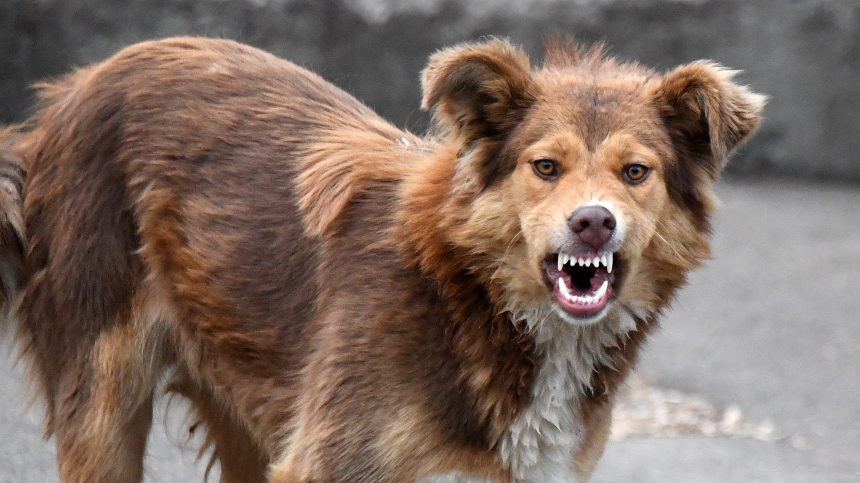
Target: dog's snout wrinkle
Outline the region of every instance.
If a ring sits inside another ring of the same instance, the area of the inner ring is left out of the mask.
[[[609,210],[602,206],[598,206],[593,205],[579,208],[572,214],[569,220],[569,226],[576,239],[598,252],[611,239],[615,230],[617,223],[615,218]]]

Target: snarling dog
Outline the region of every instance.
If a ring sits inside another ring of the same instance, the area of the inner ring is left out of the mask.
[[[644,339],[693,268],[709,256],[707,237],[715,203],[712,186],[731,151],[758,125],[763,98],[732,82],[732,73],[710,62],[693,63],[663,74],[561,41],[549,45],[544,66],[532,67],[526,53],[502,40],[462,45],[433,54],[423,76],[423,105],[435,114],[435,128],[424,139],[394,128],[348,94],[289,62],[232,41],[182,38],[133,45],[108,60],[41,87],[42,107],[30,120],[3,134],[2,286],[22,350],[47,404],[47,431],[56,437],[60,476],[64,482],[139,482],[154,399],[166,390],[186,397],[202,423],[225,482],[566,482],[587,480],[605,444],[614,394],[633,364]]]

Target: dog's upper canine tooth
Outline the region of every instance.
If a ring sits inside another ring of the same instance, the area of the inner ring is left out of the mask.
[[[558,269],[560,272],[563,268],[565,264],[566,265],[570,259],[569,255],[563,252],[559,252],[558,257]]]
[[[607,273],[611,273],[613,265],[613,253],[611,252],[606,255],[606,262],[605,262],[607,269]]]

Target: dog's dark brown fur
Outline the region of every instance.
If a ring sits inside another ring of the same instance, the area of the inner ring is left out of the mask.
[[[346,93],[286,61],[228,40],[175,39],[134,45],[109,60],[42,87],[42,109],[24,126],[4,132],[0,192],[3,291],[19,322],[18,336],[47,402],[47,430],[56,436],[61,477],[64,482],[140,481],[154,398],[163,387],[187,397],[206,427],[225,481],[321,482],[444,481],[527,481],[558,472],[551,448],[529,446],[524,439],[549,414],[536,409],[556,358],[578,356],[586,366],[568,366],[559,374],[572,384],[562,414],[577,432],[575,445],[547,435],[538,445],[560,446],[568,482],[587,477],[604,446],[614,391],[633,364],[643,339],[692,268],[709,255],[706,240],[713,204],[711,186],[730,151],[756,127],[762,99],[731,83],[726,72],[709,63],[690,64],[664,76],[560,43],[549,50],[545,68],[533,69],[524,53],[503,41],[464,45],[435,54],[424,74],[424,104],[435,110],[439,133],[425,140],[393,128]],[[603,320],[579,327],[547,312],[552,297],[541,268],[557,224],[591,196],[611,201],[628,222],[627,240],[618,253],[616,306]],[[537,145],[542,157],[554,152],[563,175],[550,183],[531,172]],[[648,164],[654,175],[639,187],[620,181],[625,158]]]

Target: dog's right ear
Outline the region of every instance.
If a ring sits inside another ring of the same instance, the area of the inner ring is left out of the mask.
[[[493,40],[485,43],[466,44],[443,50],[432,55],[422,77],[423,93],[422,108],[433,109],[436,120],[451,129],[460,138],[462,145],[468,145],[479,138],[505,132],[511,128],[520,120],[525,107],[533,100],[529,93],[530,63],[527,53],[503,40]]]
[[[703,170],[713,181],[725,165],[729,154],[753,132],[761,120],[761,112],[767,98],[733,82],[732,77],[737,73],[707,61],[700,61],[677,68],[665,76],[656,92],[656,104],[678,150],[694,164],[693,168]]]

